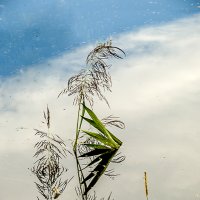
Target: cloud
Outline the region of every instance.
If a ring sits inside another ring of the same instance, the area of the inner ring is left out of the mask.
[[[136,32],[130,32],[113,38],[113,43],[123,49],[127,54],[126,59],[114,61],[111,71],[113,79],[113,86],[112,93],[107,95],[111,106],[110,110],[102,103],[96,103],[94,107],[102,118],[106,114],[114,114],[126,122],[126,129],[123,133],[119,133],[119,137],[125,142],[122,151],[126,156],[126,161],[121,165],[116,167],[116,172],[122,174],[114,181],[103,179],[97,186],[97,190],[102,195],[111,191],[116,199],[144,199],[143,173],[146,169],[149,179],[149,188],[150,198],[156,200],[161,199],[165,200],[172,199],[178,200],[199,199],[199,173],[200,163],[199,156],[200,150],[199,143],[200,127],[199,123],[200,93],[200,63],[199,59],[200,47],[199,27],[200,15],[195,16],[163,25],[143,28]],[[34,190],[31,186],[32,177],[30,178],[26,168],[32,164],[33,147],[35,140],[33,128],[43,129],[41,123],[43,111],[48,103],[52,116],[52,130],[59,134],[64,138],[72,138],[75,124],[76,108],[72,106],[72,99],[65,96],[57,99],[57,95],[65,86],[68,77],[80,70],[84,65],[84,61],[87,54],[95,45],[93,44],[59,57],[55,59],[21,72],[15,76],[1,80],[0,113],[1,138],[0,143],[0,169],[0,175],[3,180],[0,185],[3,191],[2,199],[11,200],[19,197],[24,200],[35,195]],[[27,188],[22,197],[21,188]],[[66,191],[66,195],[72,198],[71,194]],[[9,184],[14,189],[10,192]],[[104,180],[108,186],[105,188]],[[73,163],[68,165],[73,167]]]

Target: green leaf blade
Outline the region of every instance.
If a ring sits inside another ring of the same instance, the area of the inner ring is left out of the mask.
[[[112,137],[111,138],[107,130],[103,124],[98,118],[95,114],[94,112],[84,105],[83,105],[85,109],[96,125],[101,132],[107,137],[111,140],[113,140]],[[114,140],[113,142],[115,142]]]
[[[99,134],[92,132],[84,130],[83,131],[83,132],[94,138],[101,143],[102,143],[112,148],[115,148],[115,144],[114,146],[113,144],[110,140],[103,136]]]

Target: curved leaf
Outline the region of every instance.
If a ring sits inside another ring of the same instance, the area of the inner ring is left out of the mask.
[[[92,119],[96,126],[98,130],[100,130],[102,133],[103,134],[111,141],[112,141],[113,145],[116,147],[118,147],[118,145],[109,133],[107,129],[106,129],[104,125],[98,118],[93,111],[88,108],[88,107],[83,104],[83,106],[89,115]]]
[[[111,141],[105,137],[99,134],[92,132],[84,130],[83,131],[83,132],[94,138],[101,143],[105,144],[106,145],[112,147],[110,148],[115,148],[115,144],[111,143],[113,142]]]

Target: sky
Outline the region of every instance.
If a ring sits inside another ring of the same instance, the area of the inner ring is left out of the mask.
[[[106,0],[101,1],[97,0],[86,0],[82,1],[64,0],[41,0],[43,1],[31,0],[27,1],[23,0],[0,0],[0,7],[0,76],[7,76],[15,74],[22,69],[27,68],[32,65],[42,63],[50,59],[88,43],[105,40],[106,38],[129,31],[136,30],[141,27],[156,24],[161,24],[176,19],[188,16],[199,12],[199,8],[200,4],[198,0],[163,0],[159,1],[155,0],[138,0],[134,1],[130,0]]]
[[[84,4],[71,1],[41,1],[39,5],[34,1],[11,1],[1,1],[1,11],[0,32],[1,38],[0,81],[0,175],[1,200],[25,199],[36,199],[37,192],[33,183],[35,179],[28,169],[32,167],[34,151],[33,147],[37,139],[34,135],[34,128],[46,130],[42,123],[44,110],[48,103],[52,116],[52,126],[51,131],[58,134],[67,141],[73,138],[77,107],[72,105],[73,99],[64,95],[57,100],[57,95],[66,85],[68,78],[78,72],[84,65],[87,54],[94,48],[98,41],[112,37],[113,44],[123,49],[126,53],[126,57],[122,60],[109,61],[112,65],[110,72],[113,82],[112,93],[106,94],[110,104],[110,108],[103,102],[96,102],[94,108],[100,118],[110,114],[118,116],[126,123],[126,130],[117,132],[117,136],[124,142],[121,151],[126,156],[126,160],[115,168],[116,173],[122,174],[113,181],[104,176],[95,188],[99,197],[107,196],[112,190],[113,198],[130,200],[135,199],[145,199],[143,173],[147,170],[149,181],[149,199],[160,200],[177,200],[200,199],[199,187],[200,183],[200,163],[199,154],[200,126],[199,121],[200,111],[200,63],[199,59],[200,47],[200,14],[198,8],[198,1],[153,1],[122,1],[112,1],[100,2],[89,0]],[[74,180],[59,199],[74,199]],[[74,161],[69,155],[66,164],[73,174]],[[34,29],[39,34],[37,39],[33,39]]]

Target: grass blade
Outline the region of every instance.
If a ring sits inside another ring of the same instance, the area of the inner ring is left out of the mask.
[[[111,141],[105,137],[97,133],[92,132],[84,130],[83,131],[83,132],[94,138],[101,143],[102,143],[112,148],[115,148],[115,144],[111,143],[113,142]]]

